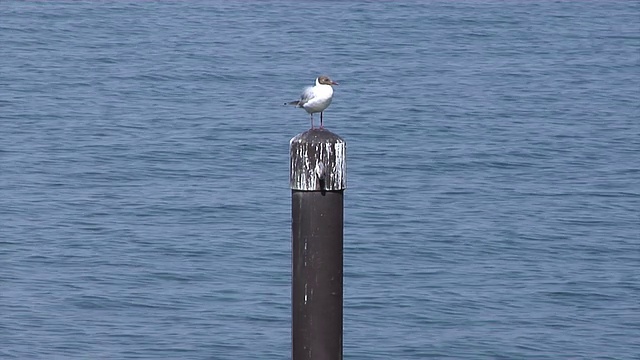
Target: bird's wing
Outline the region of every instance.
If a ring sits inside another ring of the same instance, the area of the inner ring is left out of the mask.
[[[301,106],[308,102],[310,100],[315,97],[315,93],[314,92],[313,87],[308,87],[306,88],[305,88],[300,97],[299,104]]]

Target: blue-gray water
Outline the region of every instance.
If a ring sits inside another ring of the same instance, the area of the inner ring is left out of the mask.
[[[283,106],[323,72],[340,82],[324,123],[348,141],[348,187],[345,197],[345,293],[344,350],[346,359],[639,359],[640,349],[640,2],[636,1],[511,1],[313,2],[29,2],[1,1],[0,9],[0,359],[287,359],[290,355],[290,191],[288,187],[288,139],[309,127],[305,111]]]

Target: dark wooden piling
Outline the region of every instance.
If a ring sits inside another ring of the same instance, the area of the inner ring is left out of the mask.
[[[346,186],[346,144],[342,138],[325,129],[313,129],[296,136],[290,142],[290,184],[292,192],[292,360],[342,360],[343,349],[343,192]]]

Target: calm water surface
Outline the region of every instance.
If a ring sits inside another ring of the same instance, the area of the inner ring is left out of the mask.
[[[290,352],[290,191],[288,187],[288,139],[309,127],[305,111],[282,106],[323,72],[340,82],[324,123],[348,141],[348,187],[345,200],[345,358],[354,360],[397,359],[640,359],[640,352],[640,6],[638,1],[508,1],[312,2],[34,2],[0,1],[0,359],[287,359]]]

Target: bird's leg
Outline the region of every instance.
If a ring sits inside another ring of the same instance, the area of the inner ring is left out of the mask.
[[[314,127],[314,124],[313,113],[310,114],[311,122],[311,128],[313,131]]]
[[[320,115],[320,129],[323,129],[323,112],[321,112]]]

